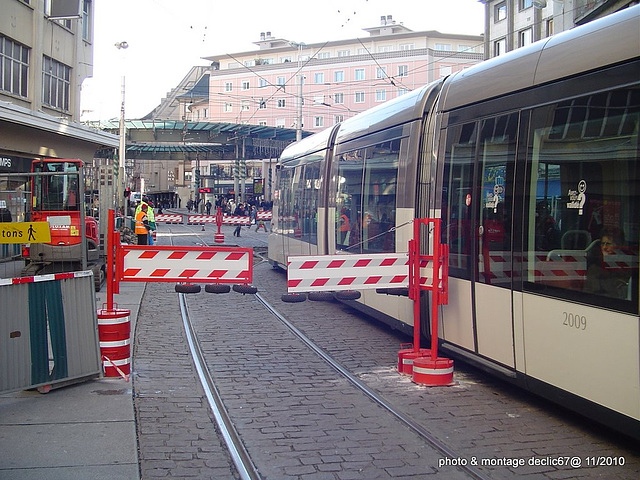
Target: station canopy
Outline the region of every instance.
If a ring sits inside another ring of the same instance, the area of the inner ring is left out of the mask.
[[[160,156],[196,153],[213,158],[224,158],[236,154],[237,149],[243,148],[246,158],[266,158],[278,156],[287,145],[296,140],[296,129],[230,123],[162,120],[125,120],[126,136],[126,149],[128,157],[145,156]],[[118,119],[100,122],[99,128],[117,134],[121,125]],[[312,134],[302,131],[303,138]]]

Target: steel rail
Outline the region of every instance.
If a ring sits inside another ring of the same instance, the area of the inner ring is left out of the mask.
[[[215,419],[234,463],[242,480],[260,480],[261,477],[249,454],[245,448],[222,401],[221,397],[213,381],[189,317],[188,309],[184,293],[179,293],[181,313],[187,339],[199,379],[204,390]]]
[[[263,305],[268,310],[296,336],[335,370],[345,377],[350,383],[376,403],[385,409],[391,414],[421,437],[430,445],[444,455],[453,459],[461,457],[462,455],[457,454],[446,445],[417,423],[405,414],[396,409],[388,402],[362,382],[343,366],[317,345],[300,330],[284,317],[257,292],[256,297]],[[469,477],[479,480],[491,480],[491,478],[469,465],[456,467],[471,476]]]

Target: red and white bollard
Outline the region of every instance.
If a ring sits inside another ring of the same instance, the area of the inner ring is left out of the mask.
[[[218,229],[217,233],[214,236],[214,242],[219,244],[224,243],[224,235],[221,231],[221,227],[223,222],[223,218],[222,209],[218,207],[216,215],[216,222]]]

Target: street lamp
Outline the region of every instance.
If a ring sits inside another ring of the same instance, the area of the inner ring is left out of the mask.
[[[126,180],[125,157],[126,146],[125,125],[125,76],[123,70],[121,86],[121,110],[119,130],[119,174],[120,178],[118,184],[118,191],[117,196],[118,200],[115,204],[119,205],[123,198]],[[128,43],[125,41],[115,43],[115,47],[119,50],[124,50],[128,48]],[[124,201],[124,217],[128,216],[128,197]]]

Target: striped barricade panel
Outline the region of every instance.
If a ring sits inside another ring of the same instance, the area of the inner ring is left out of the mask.
[[[223,217],[223,225],[250,225],[251,223],[251,218],[248,216],[237,216],[229,215]]]
[[[259,211],[255,213],[258,220],[268,221],[272,220],[272,212],[270,211]]]
[[[217,218],[216,215],[189,215],[188,218],[188,224],[199,224],[212,223],[216,223]]]
[[[156,223],[163,223],[182,224],[183,222],[183,216],[180,214],[157,214],[159,215],[155,215],[155,219],[154,219]]]
[[[253,253],[251,248],[223,247],[176,247],[123,245],[118,259],[119,267],[119,280],[124,281],[180,282],[189,283],[219,283],[250,284],[252,280],[252,259]]]
[[[290,256],[288,260],[288,291],[292,293],[299,292],[357,290],[377,288],[396,288],[407,287],[409,280],[408,253],[355,255]]]

